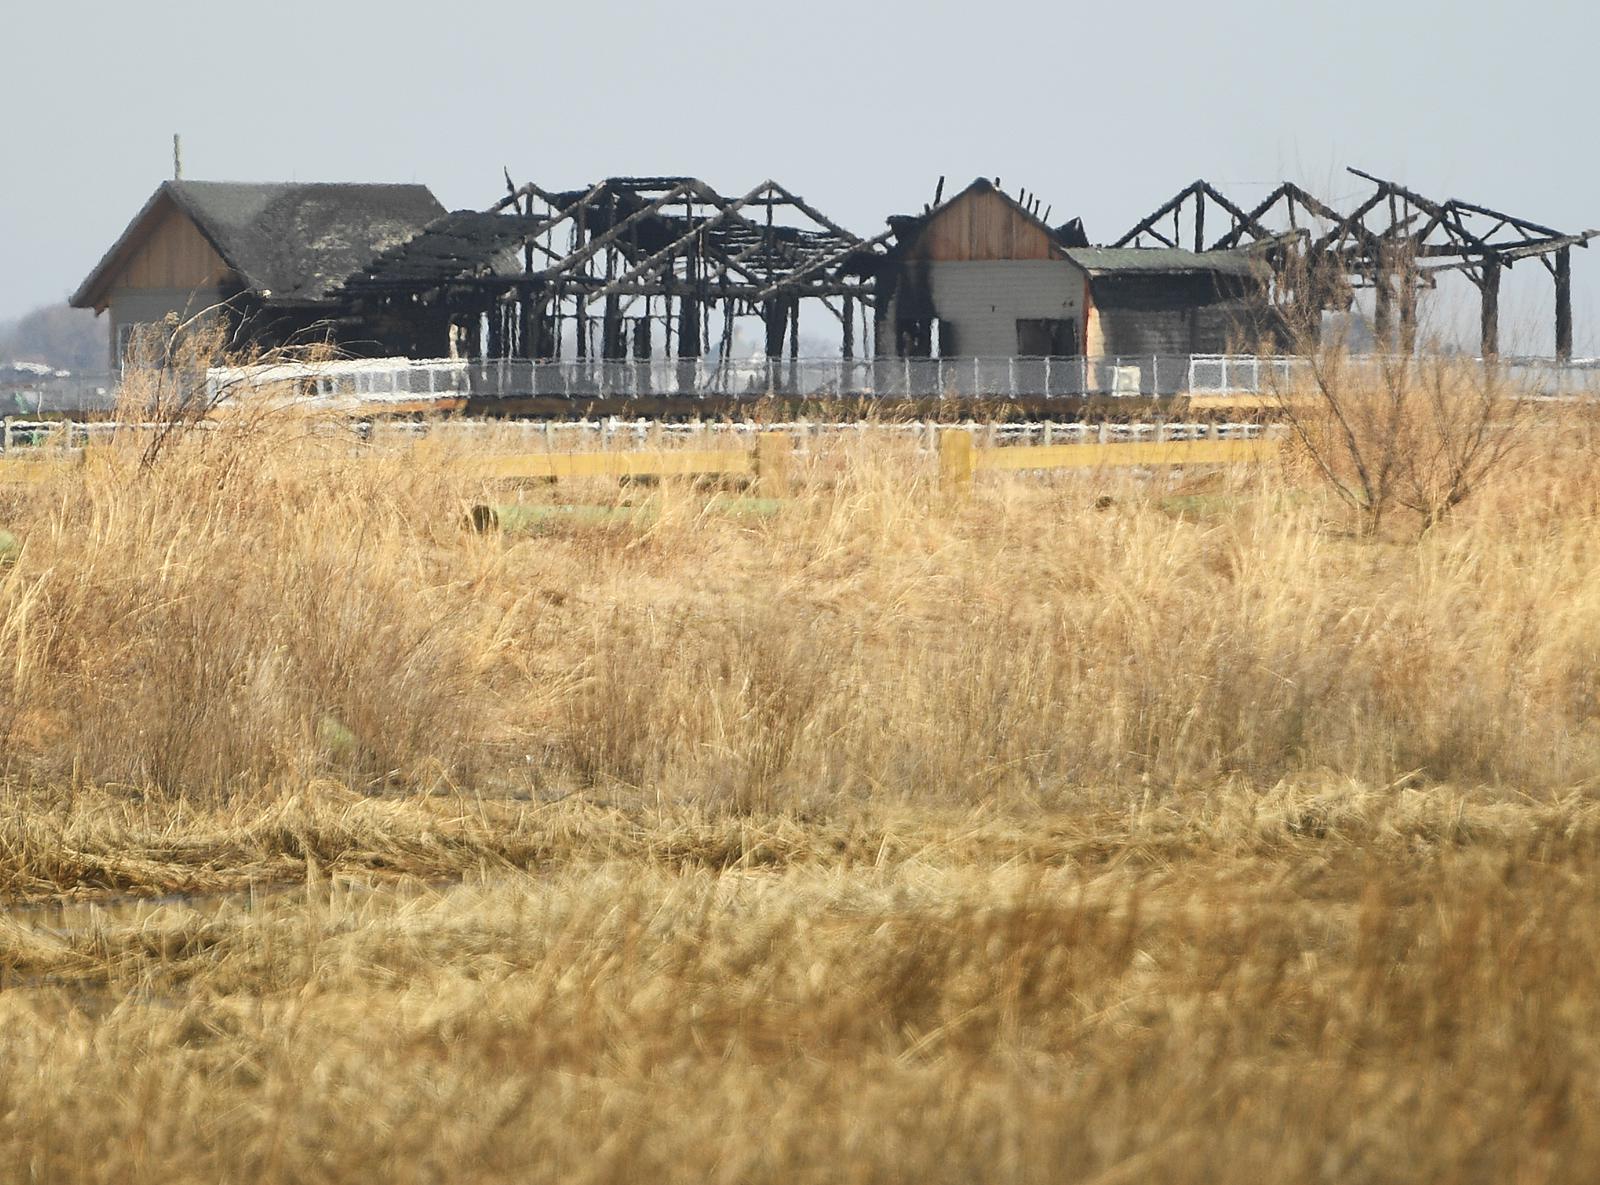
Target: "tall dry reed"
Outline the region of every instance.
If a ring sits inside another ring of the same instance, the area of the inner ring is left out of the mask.
[[[25,544],[0,575],[0,735],[11,775],[82,779],[196,793],[259,792],[329,774],[359,788],[468,785],[561,791],[601,784],[646,795],[716,800],[742,810],[841,794],[1028,801],[1239,780],[1266,786],[1304,770],[1385,782],[1404,776],[1535,789],[1589,785],[1598,770],[1596,484],[1582,436],[1557,418],[1530,433],[1521,467],[1496,472],[1474,502],[1421,538],[1350,537],[1326,496],[1277,467],[1210,476],[1192,490],[1161,474],[983,481],[968,500],[949,500],[910,443],[873,437],[818,445],[796,464],[797,495],[773,515],[750,514],[690,486],[488,490],[451,462],[474,443],[362,443],[338,426],[280,412],[174,436],[155,465],[139,465],[140,441],[109,445],[47,489],[7,495],[4,522]],[[464,509],[495,497],[618,505],[603,518],[553,513],[534,533],[476,533],[464,527]]]

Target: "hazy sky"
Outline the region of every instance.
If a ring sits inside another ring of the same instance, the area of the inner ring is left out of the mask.
[[[1360,188],[1342,169],[1352,163],[1434,195],[1465,197],[1568,230],[1600,225],[1600,166],[1591,144],[1600,14],[1583,0],[1297,3],[1293,0],[1216,0],[1212,3],[847,2],[612,4],[341,2],[103,4],[10,2],[0,16],[1,73],[8,109],[0,175],[0,319],[67,296],[171,168],[171,133],[183,133],[186,176],[202,180],[422,180],[451,208],[482,207],[503,194],[502,171],[567,189],[613,174],[691,173],[736,193],[771,175],[862,235],[877,233],[886,214],[920,209],[941,173],[956,187],[981,174],[1040,194],[1058,220],[1081,214],[1094,241],[1112,238],[1199,175],[1250,198],[1287,175],[1340,198]],[[1532,260],[1508,273],[1503,303],[1509,348],[1549,349],[1550,286],[1544,270]],[[1574,254],[1577,350],[1600,354],[1600,248]]]

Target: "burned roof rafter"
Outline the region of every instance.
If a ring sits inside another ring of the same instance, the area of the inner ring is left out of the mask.
[[[1542,223],[1456,198],[1435,200],[1394,181],[1351,167],[1348,172],[1373,187],[1345,213],[1291,182],[1282,183],[1248,212],[1203,180],[1192,183],[1117,239],[1115,246],[1141,245],[1147,237],[1167,247],[1177,247],[1186,214],[1192,221],[1196,250],[1206,250],[1205,224],[1208,205],[1221,208],[1229,228],[1210,243],[1209,250],[1229,249],[1245,242],[1295,244],[1302,257],[1331,265],[1351,281],[1377,290],[1379,338],[1388,324],[1390,302],[1401,300],[1402,346],[1415,327],[1414,295],[1418,282],[1433,287],[1438,274],[1458,270],[1480,289],[1483,303],[1482,348],[1485,358],[1498,353],[1498,293],[1501,271],[1526,258],[1537,258],[1556,283],[1556,357],[1571,357],[1570,248],[1585,247],[1600,231],[1563,232]],[[1313,302],[1341,299],[1335,286],[1312,297]],[[1268,250],[1280,265],[1290,256],[1283,250]],[[1170,237],[1161,227],[1169,216],[1173,223]],[[1398,277],[1398,297],[1390,283]]]
[[[535,288],[580,294],[589,299],[695,289],[709,299],[726,295],[758,300],[787,296],[855,295],[870,301],[871,280],[842,271],[856,256],[878,252],[885,236],[862,241],[790,190],[769,179],[740,197],[726,198],[704,182],[692,177],[608,178],[583,191],[557,192],[531,181],[508,187],[509,193],[481,214],[446,215],[416,241],[389,253],[346,285],[353,294],[409,291],[420,285]],[[513,271],[503,259],[508,248],[522,250],[522,265]],[[458,255],[423,239],[446,240],[460,238]],[[773,215],[779,209],[797,216],[780,221]],[[765,210],[764,222],[751,217],[751,211]],[[543,267],[533,258],[536,251],[548,258]],[[478,243],[477,258],[471,261],[473,240]]]
[[[1346,255],[1352,267],[1375,262],[1380,251],[1405,248],[1417,259],[1470,259],[1494,255],[1504,267],[1526,257],[1544,255],[1569,246],[1585,246],[1599,231],[1570,233],[1461,199],[1434,200],[1393,181],[1351,167],[1349,173],[1373,185],[1372,191],[1346,213],[1292,182],[1284,182],[1248,211],[1204,180],[1194,181],[1111,244],[1116,247],[1138,245],[1146,236],[1167,247],[1178,247],[1185,215],[1193,221],[1196,250],[1218,250],[1295,235],[1305,236],[1309,249]],[[1227,219],[1228,229],[1208,242],[1204,232],[1207,205],[1220,209]],[[1313,239],[1311,222],[1320,222],[1324,229]],[[1167,218],[1174,220],[1171,234],[1161,228]],[[1493,222],[1487,229],[1472,224],[1475,219]],[[1287,232],[1269,225],[1269,221],[1287,223]]]

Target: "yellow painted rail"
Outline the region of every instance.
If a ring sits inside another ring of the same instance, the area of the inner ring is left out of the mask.
[[[940,474],[945,483],[959,487],[970,485],[976,471],[1018,471],[1197,465],[1228,465],[1252,463],[1274,455],[1279,443],[1269,439],[1251,439],[1073,443],[1060,445],[978,448],[968,431],[956,429],[940,433]]]

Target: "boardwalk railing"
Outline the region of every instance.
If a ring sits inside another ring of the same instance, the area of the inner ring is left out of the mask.
[[[1187,396],[1268,395],[1283,390],[1305,375],[1308,363],[1302,358],[1246,355],[1125,355],[1097,357],[1030,357],[727,359],[484,361],[394,359],[279,365],[210,372],[215,387],[289,385],[308,398],[400,405],[525,399],[758,398],[768,395],[809,399],[854,398],[1162,398]],[[1600,367],[1535,359],[1503,359],[1500,363],[1509,376],[1544,394],[1591,393],[1600,390]]]
[[[213,370],[210,377],[217,394],[229,386],[289,385],[308,398],[396,404],[529,399],[758,398],[769,396],[811,399],[858,398],[982,398],[1114,396],[1172,396],[1190,391],[1197,360],[1186,355],[1088,358],[1038,357],[727,359],[500,361],[491,362],[383,360],[338,362]],[[1211,379],[1234,377],[1259,381],[1261,366],[1217,369],[1201,361],[1200,370]]]
[[[769,395],[820,400],[836,398],[959,399],[1267,396],[1304,372],[1304,359],[1218,354],[1092,357],[804,358],[603,360],[597,359],[467,361],[463,360],[361,359],[214,369],[206,377],[213,395],[271,387],[339,407],[412,410],[520,400],[761,398]],[[115,408],[119,383],[114,375],[60,376],[25,385],[0,385],[0,414],[18,416],[102,415]],[[1508,377],[1543,395],[1600,394],[1600,365],[1593,360],[1565,364],[1539,358],[1500,360]]]

